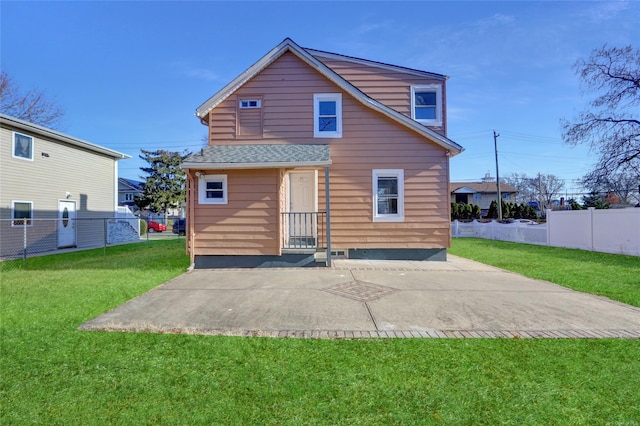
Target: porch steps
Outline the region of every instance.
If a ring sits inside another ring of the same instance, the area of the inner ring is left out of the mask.
[[[326,263],[327,259],[327,253],[326,249],[317,249],[314,254],[314,259],[316,263]]]

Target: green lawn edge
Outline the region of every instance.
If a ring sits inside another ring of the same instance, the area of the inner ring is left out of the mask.
[[[473,238],[454,238],[448,253],[521,274],[528,277],[552,282],[574,290],[602,296],[634,306],[640,306],[640,257],[537,245]]]
[[[255,338],[78,331],[78,325],[183,273],[189,263],[183,240],[144,243],[30,259],[26,270],[2,271],[0,283],[0,424],[96,425],[161,424],[315,425],[426,424],[637,424],[639,420],[640,346],[637,340],[609,339],[418,339],[326,340]]]

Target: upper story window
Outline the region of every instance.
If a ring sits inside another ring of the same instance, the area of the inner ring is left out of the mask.
[[[205,175],[200,178],[198,187],[199,191],[199,204],[227,204],[227,175]]]
[[[342,94],[314,94],[314,137],[319,138],[342,138]]]
[[[30,136],[15,132],[13,132],[13,136],[12,157],[19,159],[33,161],[34,143],[33,138]]]
[[[259,99],[242,99],[239,101],[239,105],[240,109],[250,109],[261,108],[261,100]]]
[[[411,87],[412,118],[417,121],[425,125],[437,126],[442,125],[442,89],[440,85],[428,85],[424,86],[415,86]]]
[[[25,226],[23,225],[31,226],[33,217],[33,202],[29,201],[12,201],[12,226]]]
[[[373,219],[374,222],[400,222],[404,221],[404,170],[372,170],[374,210]]]

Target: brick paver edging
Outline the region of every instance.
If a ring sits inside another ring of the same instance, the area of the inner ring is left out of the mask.
[[[96,327],[79,328],[90,331],[135,332],[143,332],[165,334],[180,334],[251,337],[291,338],[310,339],[330,339],[337,340],[360,339],[395,338],[477,338],[493,339],[497,338],[516,339],[520,338],[529,339],[538,339],[542,338],[551,339],[596,339],[605,338],[628,339],[640,339],[640,330],[624,330],[620,329],[608,330],[542,330],[538,331],[504,330],[430,330],[426,331],[402,330],[346,331],[326,330],[231,330],[211,329],[177,328],[145,327],[131,328],[105,325],[104,327]]]

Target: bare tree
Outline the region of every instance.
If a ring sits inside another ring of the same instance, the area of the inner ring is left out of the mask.
[[[588,103],[587,110],[579,114],[573,122],[562,120],[563,131],[562,138],[571,145],[589,144],[592,150],[600,155],[594,171],[590,173],[592,180],[595,176],[602,181],[619,173],[640,174],[640,50],[629,46],[622,48],[609,48],[605,46],[599,49],[595,49],[588,60],[578,60],[574,67],[587,92],[596,96]]]
[[[564,182],[553,174],[542,174],[538,173],[537,177],[530,179],[530,182],[535,195],[534,195],[539,204],[539,209],[543,212],[547,209],[551,208],[553,201],[557,199],[564,187]]]
[[[46,93],[37,89],[33,89],[23,92],[20,88],[5,71],[0,71],[0,112],[28,122],[54,129],[58,129],[60,125],[65,112],[63,108],[52,98],[46,95]]]
[[[526,203],[537,199],[536,194],[532,185],[532,178],[527,177],[526,173],[511,173],[511,175],[500,179],[502,182],[507,184],[513,187],[517,190],[516,197],[516,203]]]
[[[626,171],[603,177],[600,173],[592,172],[584,176],[581,181],[581,185],[593,193],[604,194],[614,194],[618,199],[620,204],[635,204],[640,202],[640,175]]]

